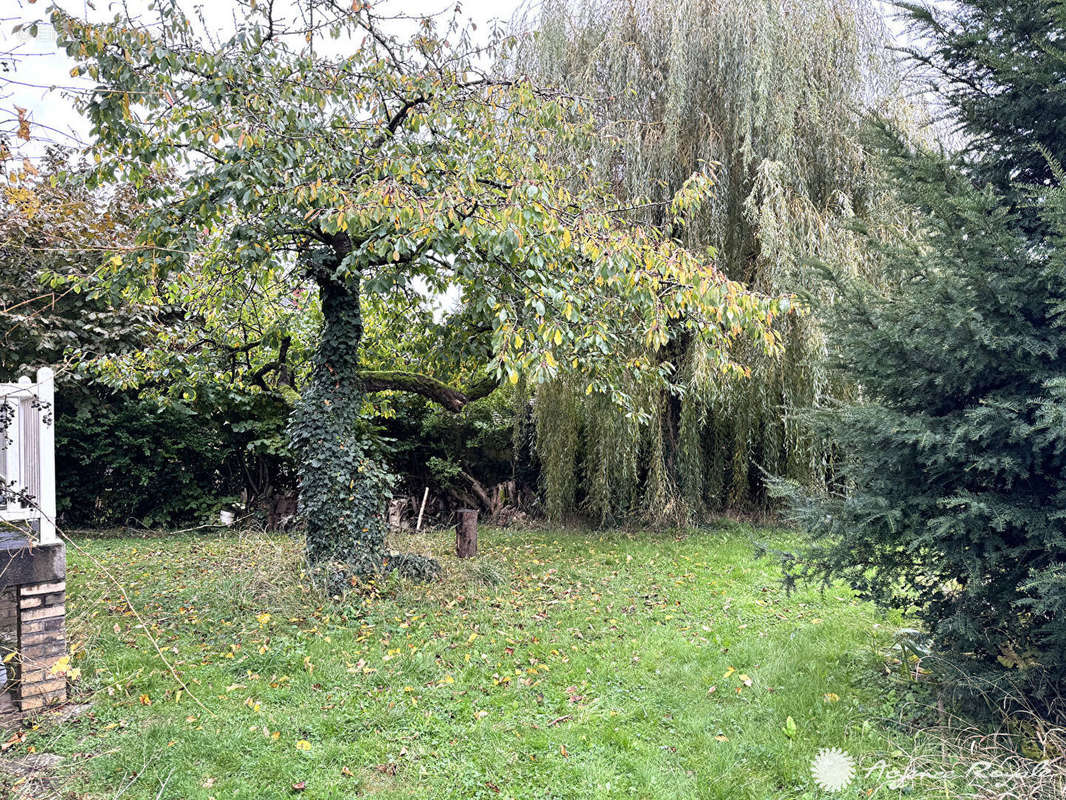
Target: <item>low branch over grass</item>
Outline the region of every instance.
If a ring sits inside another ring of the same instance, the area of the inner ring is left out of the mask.
[[[498,387],[499,383],[495,377],[487,377],[464,388],[456,388],[424,374],[399,371],[381,370],[365,370],[360,373],[366,391],[371,392],[390,390],[410,392],[419,394],[449,410],[457,413],[471,402],[489,395]]]

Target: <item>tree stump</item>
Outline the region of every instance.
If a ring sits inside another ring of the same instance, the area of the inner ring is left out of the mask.
[[[471,509],[460,509],[456,512],[459,520],[456,526],[456,550],[458,558],[468,558],[477,555],[477,527],[478,511]]]

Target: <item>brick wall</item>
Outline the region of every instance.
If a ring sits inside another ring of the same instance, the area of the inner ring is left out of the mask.
[[[17,596],[16,587],[6,587],[0,591],[0,647],[9,637],[13,639],[17,633],[17,605],[15,601]]]
[[[66,677],[53,672],[52,667],[66,653],[65,622],[65,580],[17,586],[19,596],[18,605],[19,646],[20,663],[18,692],[21,712],[33,711],[50,704],[64,701],[66,697]]]

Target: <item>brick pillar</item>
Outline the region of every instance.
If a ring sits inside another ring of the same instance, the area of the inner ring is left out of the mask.
[[[18,585],[18,633],[19,665],[17,690],[20,710],[24,713],[40,709],[47,705],[63,702],[66,698],[66,676],[52,672],[52,667],[66,652],[65,625],[65,580]]]
[[[17,587],[7,587],[0,590],[0,659],[3,663],[0,667],[0,731],[16,718],[19,710],[16,705],[17,671],[16,659],[7,657],[12,653],[17,653],[18,618]]]

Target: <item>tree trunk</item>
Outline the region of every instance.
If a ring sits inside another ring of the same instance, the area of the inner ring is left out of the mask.
[[[306,553],[311,566],[320,572],[330,592],[343,591],[354,576],[369,576],[387,569],[396,569],[408,576],[428,580],[439,576],[440,566],[433,559],[385,552],[385,503],[391,487],[391,476],[365,452],[360,436],[360,415],[365,391],[359,374],[359,349],[363,331],[357,278],[342,283],[327,275],[318,277],[324,322],[321,337],[313,359],[311,377],[293,413],[289,433],[299,469],[301,510],[306,520]]]

